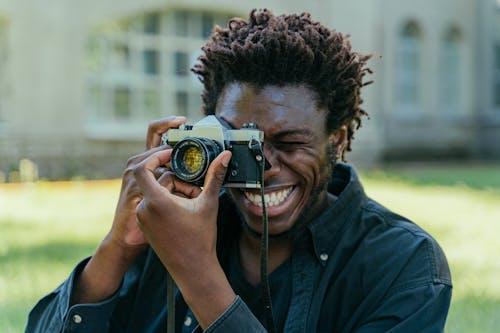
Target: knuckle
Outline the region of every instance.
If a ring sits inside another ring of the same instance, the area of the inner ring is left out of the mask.
[[[151,121],[150,121],[148,125],[148,130],[152,130],[152,129],[156,128],[161,121],[160,119],[156,119]]]
[[[153,216],[158,215],[162,207],[162,205],[160,201],[154,198],[152,198],[143,203],[142,210],[143,208],[142,213],[145,215],[149,215]]]
[[[124,184],[124,189],[131,197],[135,197],[138,193],[139,192],[137,184],[134,179],[133,177],[129,177],[129,178],[125,185]]]
[[[225,178],[225,173],[216,173],[215,176],[216,180],[220,183],[223,183]]]
[[[145,203],[141,203],[137,206],[136,213],[137,219],[137,223],[141,228],[144,224],[144,222],[146,219],[147,212],[146,214],[147,207],[143,204]]]
[[[124,169],[123,174],[123,178],[125,178],[131,175],[133,171],[133,167],[132,166],[128,166]]]
[[[137,155],[133,156],[127,159],[126,164],[126,166],[127,168],[136,164],[137,164],[140,158],[140,155]]]
[[[123,181],[130,182],[132,182],[131,181],[135,183],[134,179],[137,174],[137,173],[136,169],[141,165],[139,164],[135,164],[133,163],[125,168],[123,172],[122,177]]]
[[[146,168],[144,164],[140,163],[142,164],[138,164],[132,167],[131,168],[131,173],[135,176],[137,176],[141,174],[145,171]]]
[[[139,187],[138,187],[134,177],[132,176],[130,172],[123,176],[121,191],[121,192],[120,196],[126,201],[124,202],[129,202],[140,199],[142,195],[142,193]]]

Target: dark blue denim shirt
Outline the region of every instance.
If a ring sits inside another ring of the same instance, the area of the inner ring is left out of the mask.
[[[311,223],[298,232],[293,254],[280,274],[271,273],[270,280],[273,287],[273,279],[285,279],[285,283],[276,283],[272,294],[278,296],[273,303],[275,311],[283,314],[276,327],[282,327],[284,332],[442,332],[450,304],[452,286],[449,268],[444,255],[436,241],[418,226],[403,217],[393,213],[367,197],[354,171],[350,166],[338,164],[328,190],[339,198]],[[39,301],[30,314],[26,332],[166,332],[166,278],[165,269],[153,251],[149,250],[128,271],[119,290],[110,298],[99,303],[68,306],[74,282],[88,259],[81,262],[66,281],[56,290]],[[266,332],[260,321],[239,295],[230,306],[205,332]],[[232,273],[231,259],[238,255],[233,246],[239,229],[238,216],[228,198],[223,193],[220,206],[218,247],[219,259],[227,275]],[[176,297],[176,332],[201,332],[195,318],[178,291]]]

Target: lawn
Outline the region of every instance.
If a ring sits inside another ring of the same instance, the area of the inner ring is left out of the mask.
[[[500,332],[500,262],[497,257],[500,252],[500,165],[492,166],[437,167],[423,166],[399,167],[364,173],[362,177],[367,193],[394,210],[415,220],[438,240],[446,253],[451,267],[454,283],[454,292],[446,332],[488,333]],[[85,182],[40,182],[33,184],[0,184],[0,333],[23,332],[28,311],[38,299],[56,287],[70,272],[77,261],[91,254],[108,229],[111,222],[119,188],[119,180]]]

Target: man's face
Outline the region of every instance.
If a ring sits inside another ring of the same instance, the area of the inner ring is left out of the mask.
[[[290,85],[281,87],[277,86],[266,86],[260,89],[241,83],[232,83],[225,88],[218,101],[216,114],[236,128],[240,128],[245,123],[255,123],[259,129],[264,131],[264,153],[273,167],[265,172],[265,190],[270,234],[280,234],[289,230],[304,212],[306,219],[314,217],[326,202],[326,192],[325,187],[331,171],[331,157],[329,153],[330,136],[326,132],[326,111],[318,108],[314,92],[310,89],[303,86]],[[252,189],[229,189],[230,193],[250,228],[259,233],[262,231],[262,212],[260,196],[260,190]]]

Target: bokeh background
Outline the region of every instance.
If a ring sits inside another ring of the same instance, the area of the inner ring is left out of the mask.
[[[57,286],[69,273],[78,260],[91,254],[110,226],[120,185],[119,178],[127,158],[143,150],[146,125],[153,119],[170,115],[186,115],[192,123],[202,116],[199,109],[201,85],[189,70],[200,53],[200,48],[216,23],[222,25],[233,16],[246,17],[251,8],[269,8],[278,13],[310,11],[314,19],[350,36],[353,48],[361,53],[374,55],[369,64],[375,73],[366,79],[376,82],[363,90],[364,108],[371,115],[359,131],[348,159],[360,171],[368,194],[424,227],[439,241],[448,256],[454,280],[454,294],[446,332],[500,332],[500,243],[497,238],[500,233],[500,0],[358,0],[290,0],[286,1],[172,0],[50,0],[0,0],[0,332],[22,332],[30,309],[39,298]]]

